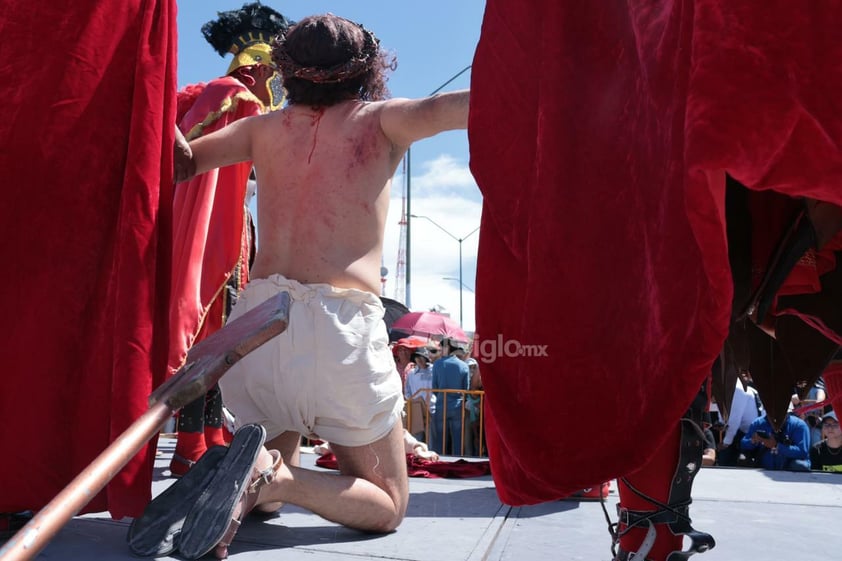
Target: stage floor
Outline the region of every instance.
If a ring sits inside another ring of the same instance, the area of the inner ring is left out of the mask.
[[[371,536],[340,527],[297,507],[287,506],[271,519],[247,519],[230,549],[230,559],[237,561],[358,561],[362,559],[422,561],[565,561],[570,560],[611,561],[608,527],[599,502],[558,501],[529,507],[510,507],[499,503],[491,476],[472,479],[410,479],[411,497],[407,517],[397,532],[383,536]],[[741,469],[704,468],[697,478],[690,512],[695,529],[713,534],[717,542],[716,549],[692,558],[701,561],[829,560],[842,558],[842,474],[771,472]],[[73,518],[36,559],[70,561],[136,561],[125,542],[129,521],[114,521],[106,514],[94,514]],[[159,444],[160,455],[156,461],[154,492],[159,493],[173,482],[167,468],[175,441],[162,438]],[[616,519],[617,488],[613,485],[606,503],[612,519]],[[311,454],[302,454],[302,464],[313,466],[316,457]],[[175,556],[160,559],[180,559]]]

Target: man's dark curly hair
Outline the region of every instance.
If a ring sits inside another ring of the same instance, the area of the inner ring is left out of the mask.
[[[289,103],[323,107],[330,106],[349,99],[375,101],[387,98],[389,94],[386,84],[387,71],[396,69],[395,58],[380,49],[379,41],[372,32],[349,20],[330,14],[307,17],[291,28],[287,33],[278,36],[273,43],[273,60],[281,72]]]

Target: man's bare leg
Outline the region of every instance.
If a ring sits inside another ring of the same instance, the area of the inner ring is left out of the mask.
[[[337,459],[340,467],[340,475],[315,471],[285,464],[280,466],[277,478],[268,486],[260,490],[259,505],[280,502],[296,504],[334,522],[363,531],[386,532],[394,530],[404,518],[408,501],[408,484],[402,425],[398,419],[389,434],[372,444],[358,447],[347,447],[331,443],[331,448]],[[258,463],[261,468],[271,465],[271,457],[264,449]]]
[[[300,466],[300,452],[301,434],[294,431],[287,431],[265,443],[265,449],[279,451],[285,464],[289,466]],[[283,506],[283,502],[267,502],[259,504],[255,509],[261,512],[268,513],[274,512]],[[266,459],[266,455],[262,453],[264,461]]]
[[[266,442],[265,448],[271,450],[278,450],[282,455],[284,463],[291,466],[300,466],[300,450],[301,434],[294,431],[287,431],[272,439]]]

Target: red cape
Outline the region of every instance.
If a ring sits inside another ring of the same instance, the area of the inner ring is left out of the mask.
[[[244,205],[247,181],[252,167],[251,162],[243,162],[203,174],[176,186],[173,213],[173,249],[169,363],[171,373],[179,368],[192,344],[221,328],[224,322],[226,295],[224,287],[239,264],[241,286],[247,282],[250,241]],[[206,84],[190,87],[179,93],[179,127],[189,141],[210,133],[238,119],[262,113],[263,105],[241,82],[225,75]]]
[[[154,385],[163,380],[166,364],[172,152],[176,83],[175,1],[169,0],[104,2],[88,0],[60,3],[9,0],[0,11],[0,59],[5,76],[0,89],[7,116],[0,123],[0,170],[4,201],[0,213],[0,256],[4,265],[4,315],[0,335],[3,372],[0,378],[0,438],[5,452],[0,467],[0,512],[40,509],[147,408],[147,398]],[[115,518],[141,513],[150,496],[155,442],[143,448],[83,511],[110,511]]]
[[[627,3],[489,0],[473,68],[470,127],[471,167],[484,196],[477,279],[477,328],[488,407],[488,440],[495,480],[502,499],[511,505],[545,501],[630,472],[645,463],[689,405],[726,337],[732,293],[724,226],[724,171],[752,189],[777,191],[842,204],[842,41],[842,2],[809,5],[780,0],[762,5],[747,0],[645,1]]]

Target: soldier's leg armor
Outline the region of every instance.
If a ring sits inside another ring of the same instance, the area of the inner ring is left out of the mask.
[[[614,537],[615,545],[620,544],[614,561],[684,561],[694,554],[706,551],[715,546],[715,540],[708,534],[697,531],[690,525],[689,508],[693,481],[700,468],[705,442],[701,424],[707,401],[707,392],[704,385],[698,397],[678,425],[670,431],[670,435],[648,464],[641,469],[619,480],[620,502],[617,506],[619,519]],[[682,549],[684,535],[691,539],[690,547],[686,552]]]

